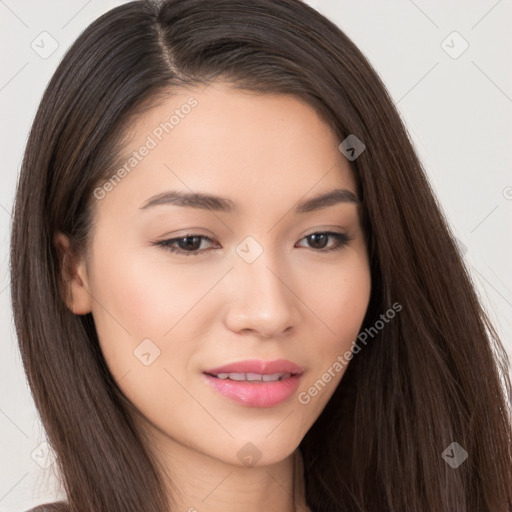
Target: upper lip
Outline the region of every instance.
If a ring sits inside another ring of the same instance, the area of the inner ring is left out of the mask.
[[[207,370],[204,373],[215,375],[222,373],[251,373],[265,375],[270,375],[278,373],[303,374],[303,368],[296,364],[290,361],[282,359],[270,361],[258,360],[246,360],[232,363],[222,366]]]

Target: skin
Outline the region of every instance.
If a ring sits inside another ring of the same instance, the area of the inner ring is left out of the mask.
[[[340,187],[356,193],[356,185],[348,162],[338,149],[340,141],[309,105],[289,95],[256,95],[215,82],[202,91],[179,89],[132,124],[126,139],[127,154],[138,149],[158,125],[192,96],[199,102],[128,175],[98,202],[94,213],[96,224],[87,257],[68,265],[71,295],[67,305],[76,315],[92,312],[105,360],[123,392],[136,407],[135,422],[148,435],[155,452],[179,490],[179,510],[221,511],[306,511],[299,444],[326,405],[344,373],[346,366],[306,405],[298,402],[298,395],[312,386],[353,343],[361,327],[370,297],[370,271],[360,218],[360,204],[345,202],[307,213],[293,213],[297,202]],[[275,407],[259,408],[233,402],[203,383],[203,370],[244,359],[281,359],[291,360],[305,369],[296,395]],[[139,209],[149,197],[168,190],[209,193],[232,199],[241,211],[237,214],[170,205]],[[207,235],[194,257],[173,253],[153,243],[190,234]],[[328,231],[347,233],[353,237],[340,251],[324,252],[338,243],[335,237],[316,245],[308,235]],[[264,252],[250,264],[236,253],[236,249],[247,236],[253,236]],[[151,339],[161,354],[147,367],[133,353],[144,339]],[[245,465],[236,455],[249,442],[256,446],[262,456],[255,465]],[[54,242],[61,251],[69,250],[67,237],[58,232]]]

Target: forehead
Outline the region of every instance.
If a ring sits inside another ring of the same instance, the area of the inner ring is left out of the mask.
[[[179,190],[191,193],[207,193],[232,199],[237,208],[252,205],[258,209],[270,202],[290,206],[306,196],[314,196],[335,188],[350,189],[355,195],[355,182],[348,162],[338,149],[338,138],[311,106],[294,96],[281,94],[258,94],[239,90],[223,83],[214,83],[202,89],[177,89],[134,118],[127,127],[123,150],[112,173],[113,183],[102,205],[110,204],[118,208],[137,210],[151,197],[169,190]]]

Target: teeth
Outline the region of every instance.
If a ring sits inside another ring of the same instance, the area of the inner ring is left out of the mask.
[[[220,373],[216,375],[216,377],[223,380],[228,379],[236,381],[264,381],[262,382],[278,381],[282,380],[291,376],[291,373],[280,373],[261,375],[263,374],[249,373]]]
[[[275,373],[277,374],[266,375],[262,375],[262,380],[265,381],[273,381],[282,380],[286,378],[290,377],[291,374],[287,373]]]
[[[241,381],[246,380],[246,375],[243,373],[229,373],[228,376],[229,379],[236,381]]]

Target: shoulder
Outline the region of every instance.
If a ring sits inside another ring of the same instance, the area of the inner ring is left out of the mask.
[[[63,501],[49,503],[40,505],[25,512],[69,512],[69,506],[67,502]]]

